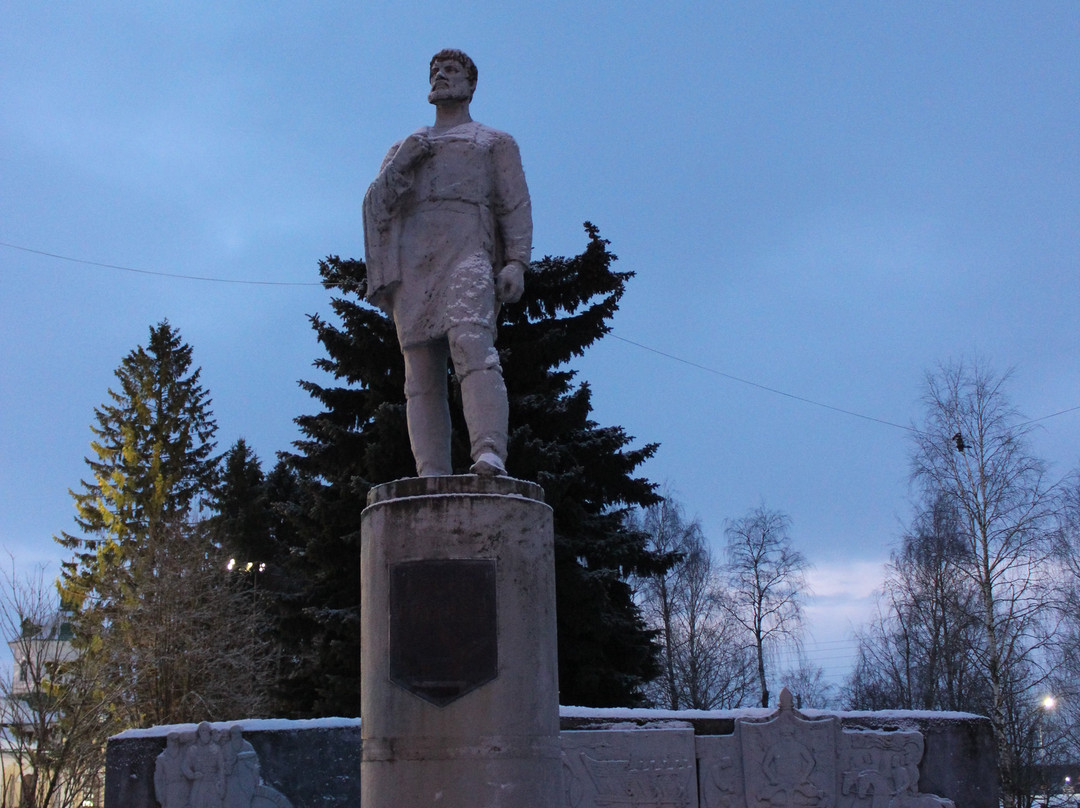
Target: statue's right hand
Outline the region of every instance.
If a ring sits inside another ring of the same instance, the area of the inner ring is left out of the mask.
[[[393,159],[396,168],[400,171],[408,171],[431,154],[432,146],[429,138],[419,133],[413,133],[404,140],[399,147]]]

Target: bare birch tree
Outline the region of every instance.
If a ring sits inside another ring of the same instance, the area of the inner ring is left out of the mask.
[[[661,675],[651,683],[647,693],[654,704],[672,709],[713,709],[739,706],[752,684],[748,655],[725,617],[723,584],[699,522],[685,517],[682,507],[669,494],[658,503],[634,514],[631,519],[631,526],[648,534],[651,549],[660,553],[677,555],[678,559],[666,572],[637,581],[638,599],[648,624],[658,632],[661,645]]]
[[[826,680],[823,668],[810,662],[803,654],[798,653],[797,664],[787,669],[783,674],[784,685],[792,693],[796,709],[812,708],[825,709],[835,706],[837,701],[837,687]]]
[[[1050,524],[1059,487],[1048,481],[1045,463],[1030,452],[1027,439],[1031,428],[1008,402],[1004,389],[1010,374],[996,375],[979,362],[944,365],[926,377],[924,398],[925,420],[916,433],[911,475],[929,497],[944,496],[956,510],[965,556],[961,569],[977,590],[982,642],[973,652],[989,689],[990,715],[999,751],[1004,799],[1008,807],[1021,798],[1022,763],[1016,721],[1028,711],[1021,702],[1044,678],[1039,664],[1045,652],[1045,619],[1052,604],[1048,574]]]
[[[0,574],[0,630],[8,640],[13,660],[12,669],[0,675],[0,714],[10,747],[6,754],[13,759],[13,771],[3,782],[3,804],[44,808],[75,808],[90,799],[91,804],[100,804],[107,736],[117,728],[108,721],[108,708],[117,695],[100,664],[75,652],[70,642],[70,628],[53,587],[47,584],[41,571],[19,577],[13,572]]]
[[[752,660],[740,638],[736,625],[727,619],[729,596],[711,550],[703,541],[690,549],[682,564],[681,576],[682,580],[681,603],[683,613],[679,641],[673,649],[676,675],[682,684],[682,706],[689,709],[718,709],[739,707],[753,691]]]
[[[762,504],[727,525],[725,530],[728,565],[728,597],[724,608],[742,631],[755,658],[762,707],[768,707],[770,702],[766,664],[781,641],[799,643],[802,631],[802,604],[808,590],[805,574],[809,566],[804,556],[793,547],[789,534],[790,520],[785,513],[768,509]]]
[[[1044,738],[1050,738],[1054,744],[1047,749],[1056,760],[1064,761],[1080,759],[1080,469],[1072,477],[1065,489],[1059,514],[1055,545],[1055,562],[1062,583],[1060,603],[1061,622],[1055,635],[1056,641],[1052,652],[1053,676],[1047,692],[1053,697],[1049,712],[1042,719],[1055,729],[1052,733],[1044,733]]]
[[[937,495],[930,504],[920,509],[886,568],[886,575],[874,618],[856,633],[858,648],[855,670],[848,683],[848,704],[855,709],[930,709],[987,712],[987,692],[971,649],[981,647],[978,591],[963,570],[967,552],[959,530],[958,515],[950,498]]]

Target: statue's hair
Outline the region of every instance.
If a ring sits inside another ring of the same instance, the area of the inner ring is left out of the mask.
[[[433,56],[429,64],[429,69],[434,66],[436,61],[452,59],[458,62],[465,68],[467,76],[471,84],[475,87],[477,83],[478,75],[477,67],[471,58],[461,50],[448,48],[440,51]]]

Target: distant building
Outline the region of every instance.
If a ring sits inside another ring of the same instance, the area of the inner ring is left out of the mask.
[[[75,658],[77,654],[72,645],[73,634],[70,611],[58,611],[48,619],[44,625],[38,625],[28,619],[23,618],[21,636],[7,642],[13,658],[13,670],[12,683],[9,698],[28,697],[54,674],[56,666]]]
[[[33,792],[36,776],[34,764],[38,747],[52,732],[61,715],[54,705],[52,687],[63,674],[58,670],[64,663],[77,659],[78,653],[72,644],[73,632],[70,612],[60,609],[40,623],[24,617],[19,635],[7,642],[12,656],[12,668],[9,681],[5,682],[0,703],[0,767],[2,771],[0,782],[0,806],[19,806],[28,803],[22,796]],[[90,795],[81,803],[88,807],[101,804],[95,795]]]

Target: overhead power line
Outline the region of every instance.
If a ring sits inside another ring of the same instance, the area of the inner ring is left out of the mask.
[[[729,380],[801,402],[813,405],[847,415],[874,422],[910,432],[917,432],[911,427],[902,425],[878,418],[838,407],[797,395],[735,376],[684,358],[662,351],[632,340],[610,333],[616,339],[664,357]]]
[[[838,407],[791,393],[730,374],[615,334],[609,333],[615,339],[666,358],[735,382],[804,403],[909,432],[918,433],[914,428]],[[204,276],[199,276],[130,267],[87,260],[0,241],[0,246],[78,264],[161,277],[207,282],[233,284],[271,286],[322,286],[322,282],[299,282],[232,279]],[[1024,422],[1018,426],[1025,426],[1079,410],[1080,405]]]
[[[609,335],[615,339],[672,360],[744,385],[843,414],[903,430],[915,434],[920,434],[917,429],[821,402],[738,377],[710,367],[609,332]],[[1080,410],[1080,404],[1043,416],[1023,422],[1017,425],[1022,427]]]
[[[1017,426],[1024,426],[1032,424],[1052,418],[1065,414],[1080,410],[1080,404],[1048,415],[1026,421]]]
[[[0,241],[0,246],[12,249],[74,263],[134,273],[179,279],[219,283],[226,283],[248,285],[279,286],[321,286],[320,282],[297,282],[231,279],[202,276],[197,276],[129,267],[77,258],[44,251]]]

